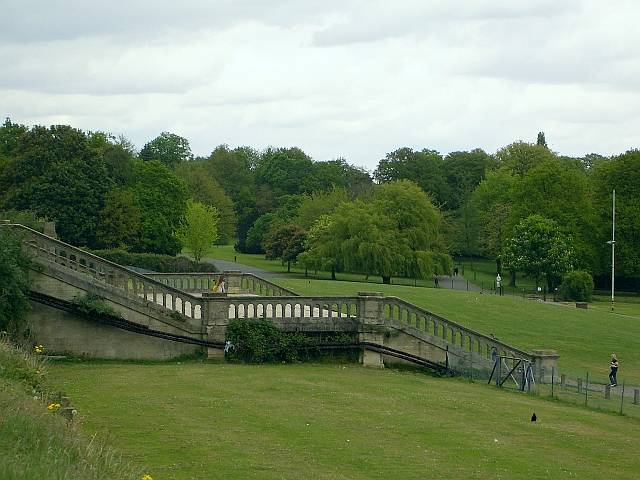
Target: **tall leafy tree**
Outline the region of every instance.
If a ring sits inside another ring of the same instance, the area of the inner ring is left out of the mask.
[[[480,149],[475,149],[469,152],[452,152],[446,155],[444,159],[444,169],[447,183],[449,187],[449,197],[447,201],[447,209],[456,209],[461,207],[480,182],[484,179],[486,172],[496,166],[496,162],[494,158]]]
[[[141,236],[131,250],[145,252],[171,254],[176,255],[181,249],[181,244],[174,234],[177,230],[182,220],[186,207],[187,196],[185,184],[170,170],[158,161],[135,161],[133,168],[135,181],[131,189],[135,206],[141,211]]]
[[[571,269],[574,256],[569,237],[562,233],[556,222],[538,215],[531,215],[524,219],[515,227],[512,235],[508,240],[505,247],[504,260],[506,266],[525,273],[535,278],[537,286],[544,278],[550,290],[556,285],[563,274]]]
[[[311,193],[314,176],[314,164],[310,157],[305,154],[301,149],[295,147],[293,148],[269,148],[263,153],[255,171],[257,183],[269,186],[275,193],[277,197],[286,194],[290,194]]]
[[[22,249],[20,240],[12,234],[8,228],[0,227],[0,330],[9,331],[14,337],[19,331],[28,308],[29,278],[29,261]]]
[[[592,235],[594,217],[587,177],[584,171],[575,163],[557,159],[544,161],[531,169],[516,181],[511,193],[512,204],[510,224],[514,225],[530,215],[538,214],[555,221],[561,226],[563,232],[571,236],[579,263],[576,267],[592,269],[595,261],[595,253],[589,243],[589,239]]]
[[[374,177],[378,182],[382,183],[405,179],[415,182],[439,204],[446,208],[450,208],[448,204],[449,198],[449,187],[446,180],[443,158],[437,151],[425,149],[418,152],[406,147],[387,154],[385,158],[380,161],[374,173]]]
[[[39,216],[48,218],[56,221],[58,233],[63,240],[78,245],[94,245],[98,211],[102,209],[104,195],[111,185],[103,158],[90,145],[86,136],[82,131],[63,125],[48,128],[37,126],[22,134],[13,156],[0,176],[0,202],[7,208],[33,211]]]
[[[140,209],[136,204],[134,196],[131,191],[124,189],[114,189],[106,194],[104,202],[104,206],[99,215],[96,236],[96,242],[98,247],[103,248],[119,248],[126,249],[136,244],[141,232],[141,213]]]
[[[144,145],[139,154],[139,158],[146,161],[151,161],[156,160],[170,168],[174,168],[182,162],[192,160],[193,156],[189,143],[187,139],[178,135],[168,132],[162,132],[159,136]]]
[[[190,162],[179,165],[175,171],[177,176],[185,182],[189,196],[194,200],[210,206],[215,207],[218,213],[218,237],[216,243],[223,244],[229,243],[235,236],[236,228],[236,216],[233,203],[231,199],[215,179],[211,175],[203,162]]]
[[[546,161],[555,159],[556,155],[544,146],[531,144],[520,141],[511,144],[498,150],[496,153],[499,167],[506,170],[515,175],[523,175],[531,169],[540,164]]]
[[[217,238],[218,234],[217,224],[218,220],[218,213],[216,208],[191,200],[187,200],[187,207],[184,219],[180,225],[177,234],[183,245],[190,250],[196,261],[200,261],[201,259],[213,245]]]
[[[600,285],[604,285],[608,280],[611,264],[611,247],[605,243],[612,237],[612,191],[616,190],[616,276],[624,277],[617,284],[630,289],[640,287],[640,150],[631,150],[608,161],[599,163],[594,167],[591,178],[595,212],[595,227],[591,237],[593,246],[598,258],[594,273]]]

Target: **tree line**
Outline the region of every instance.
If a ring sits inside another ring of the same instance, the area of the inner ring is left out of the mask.
[[[401,148],[387,154],[371,173],[342,159],[315,161],[299,148],[267,148],[261,152],[249,147],[217,146],[208,157],[194,157],[187,139],[165,131],[137,152],[128,139],[99,132],[84,132],[70,126],[30,127],[6,121],[0,128],[0,210],[29,213],[54,220],[62,240],[92,248],[118,248],[134,252],[177,253],[186,245],[201,253],[213,239],[220,244],[234,243],[239,252],[260,253],[308,268],[378,275],[388,282],[393,275],[420,278],[450,271],[451,255],[492,258],[500,272],[523,271],[552,287],[570,269],[588,270],[603,285],[610,270],[611,192],[615,187],[617,201],[616,268],[623,285],[637,289],[640,276],[640,153],[636,149],[609,158],[595,153],[578,158],[559,155],[548,147],[542,132],[535,143],[515,142],[491,154],[479,149],[443,154],[431,149]],[[194,244],[205,237],[205,246]]]

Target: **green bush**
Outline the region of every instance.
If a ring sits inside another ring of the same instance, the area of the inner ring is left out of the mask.
[[[43,232],[45,220],[37,215],[33,212],[28,210],[3,210],[0,214],[0,220],[10,220],[11,223],[24,225],[39,232]]]
[[[30,262],[21,248],[20,240],[6,227],[0,227],[0,331],[9,331],[14,337],[19,332],[28,307],[29,278],[28,274]]]
[[[155,272],[164,273],[203,272],[216,272],[217,270],[213,264],[197,262],[191,260],[185,257],[175,257],[168,255],[145,253],[132,253],[122,250],[96,250],[91,252],[96,255],[112,262],[125,266],[131,266]]]
[[[79,311],[88,314],[109,315],[120,316],[113,308],[108,305],[104,299],[94,294],[89,293],[89,294],[74,297],[72,302]]]
[[[318,357],[322,354],[317,347],[322,343],[319,338],[296,332],[285,332],[279,329],[271,322],[266,320],[236,319],[231,321],[227,329],[227,339],[233,344],[233,348],[226,356],[232,360],[239,360],[252,363],[289,362],[300,361]],[[340,344],[347,345],[354,341],[350,336],[344,334],[323,338],[324,343]]]
[[[572,271],[566,274],[562,283],[559,288],[560,298],[564,300],[579,301],[589,301],[591,300],[594,287],[592,276],[587,272],[583,271]]]

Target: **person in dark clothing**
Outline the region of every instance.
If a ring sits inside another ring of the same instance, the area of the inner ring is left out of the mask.
[[[618,361],[616,356],[614,352],[611,356],[611,370],[609,375],[610,383],[611,386],[614,387],[617,385],[617,373],[619,365]]]
[[[439,279],[437,275],[434,278],[435,287],[439,287]]]

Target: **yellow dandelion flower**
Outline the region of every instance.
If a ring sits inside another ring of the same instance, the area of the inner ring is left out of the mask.
[[[52,412],[54,412],[61,408],[61,404],[57,403],[52,403],[48,405],[47,409]]]
[[[142,480],[153,480],[153,479],[150,475],[146,474],[142,477]]]

